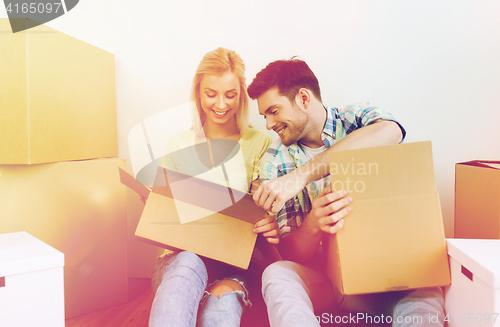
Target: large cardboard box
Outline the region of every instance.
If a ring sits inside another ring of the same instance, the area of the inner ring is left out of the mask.
[[[335,152],[330,152],[330,162],[332,185],[333,190],[346,190],[353,201],[350,205],[352,211],[345,219],[344,227],[335,235],[325,235],[323,243],[326,250],[328,274],[338,289],[344,294],[360,294],[449,285],[450,277],[439,198],[435,185],[431,146],[430,142],[413,143]]]
[[[127,302],[127,236],[126,187],[119,182],[118,167],[125,168],[125,161],[120,159],[98,159],[92,160],[63,162],[34,165],[0,165],[0,233],[7,233],[25,231],[65,254],[65,290],[66,318],[72,317]]]
[[[12,33],[8,19],[0,19],[0,164],[30,164],[107,157],[116,157],[118,153],[114,55],[84,42],[42,25],[20,32]]]
[[[500,239],[500,161],[482,161],[476,160],[456,164],[455,169],[456,176],[455,195],[455,221],[454,238],[460,238],[485,239]]]
[[[185,250],[244,269],[248,268],[256,240],[257,234],[253,233],[253,227],[255,223],[263,218],[266,212],[255,205],[251,195],[197,178],[159,167],[152,191],[147,201],[136,231],[136,236],[143,241],[176,251]],[[198,218],[185,223],[182,222],[181,216]]]
[[[25,232],[0,234],[0,326],[30,327],[34,326],[47,327],[64,327],[65,323],[64,308],[64,284],[63,277],[64,255],[60,252]]]
[[[467,325],[472,326],[499,326],[500,322],[500,240],[464,239],[447,239],[450,262],[452,283],[445,291],[446,318],[450,327]]]

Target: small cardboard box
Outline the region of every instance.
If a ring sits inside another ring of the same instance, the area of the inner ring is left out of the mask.
[[[462,163],[457,163],[455,167],[456,178],[455,193],[455,221],[454,238],[460,238],[485,239],[500,239],[500,161],[482,161],[476,160]]]
[[[472,326],[498,326],[500,322],[500,240],[462,239],[447,239],[451,273],[451,285],[445,291],[446,317],[450,327],[467,325]]]
[[[430,141],[335,152],[330,153],[330,173],[333,190],[345,189],[353,200],[350,206],[353,210],[345,219],[345,224],[337,234],[331,235],[325,234],[323,244],[327,257],[327,271],[332,281],[343,294],[360,294],[449,285],[450,279],[444,233],[439,200],[435,185],[431,145]]]
[[[253,233],[253,225],[267,213],[255,205],[251,195],[197,178],[159,167],[152,191],[147,201],[136,231],[136,236],[143,241],[173,250],[185,250],[244,269],[248,268],[252,253],[255,245],[257,234]],[[189,211],[194,216],[202,218],[182,224],[179,215],[179,209],[185,215],[189,216]],[[176,184],[175,199],[171,188],[171,184]],[[231,204],[230,193],[235,201]]]
[[[126,188],[119,180],[118,167],[125,168],[125,159],[98,159],[96,160],[74,161],[32,165],[0,165],[0,233],[8,233],[25,231],[65,254],[65,290],[66,318],[72,317],[125,303],[128,295],[127,258],[127,233]]]
[[[30,164],[109,157],[116,157],[118,153],[114,55],[105,51],[43,25],[22,32],[12,33],[8,18],[0,20],[0,164]]]
[[[30,327],[34,326],[47,327],[64,327],[65,323],[64,308],[64,283],[63,276],[64,254],[25,232],[0,234],[0,326]]]

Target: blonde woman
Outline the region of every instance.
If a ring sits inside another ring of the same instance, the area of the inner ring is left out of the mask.
[[[233,51],[219,48],[206,54],[200,62],[193,80],[191,97],[195,104],[193,119],[193,129],[174,135],[170,141],[163,162],[167,168],[198,177],[247,192],[251,190],[252,182],[258,178],[258,162],[271,143],[271,139],[265,132],[256,130],[248,124],[248,98],[245,79],[244,64],[240,56]],[[152,281],[155,296],[151,310],[150,326],[188,326],[239,326],[243,309],[250,304],[247,290],[244,284],[249,272],[243,272],[222,263],[200,257],[189,251],[177,252],[167,251],[158,261],[153,274]],[[278,227],[274,217],[267,216],[255,224],[255,233],[261,233],[271,243],[278,243]]]

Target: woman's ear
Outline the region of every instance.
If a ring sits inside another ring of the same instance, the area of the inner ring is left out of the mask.
[[[304,88],[301,88],[297,93],[296,98],[297,99],[295,99],[298,106],[304,109],[307,109],[311,101],[311,93],[308,89]]]

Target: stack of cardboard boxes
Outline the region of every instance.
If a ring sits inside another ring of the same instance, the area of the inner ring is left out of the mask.
[[[22,32],[12,33],[8,19],[0,19],[0,234],[25,231],[65,254],[64,276],[66,319],[75,316],[127,302],[127,241],[126,188],[119,181],[118,167],[125,169],[125,160],[113,158],[118,156],[114,55],[43,25]]]

